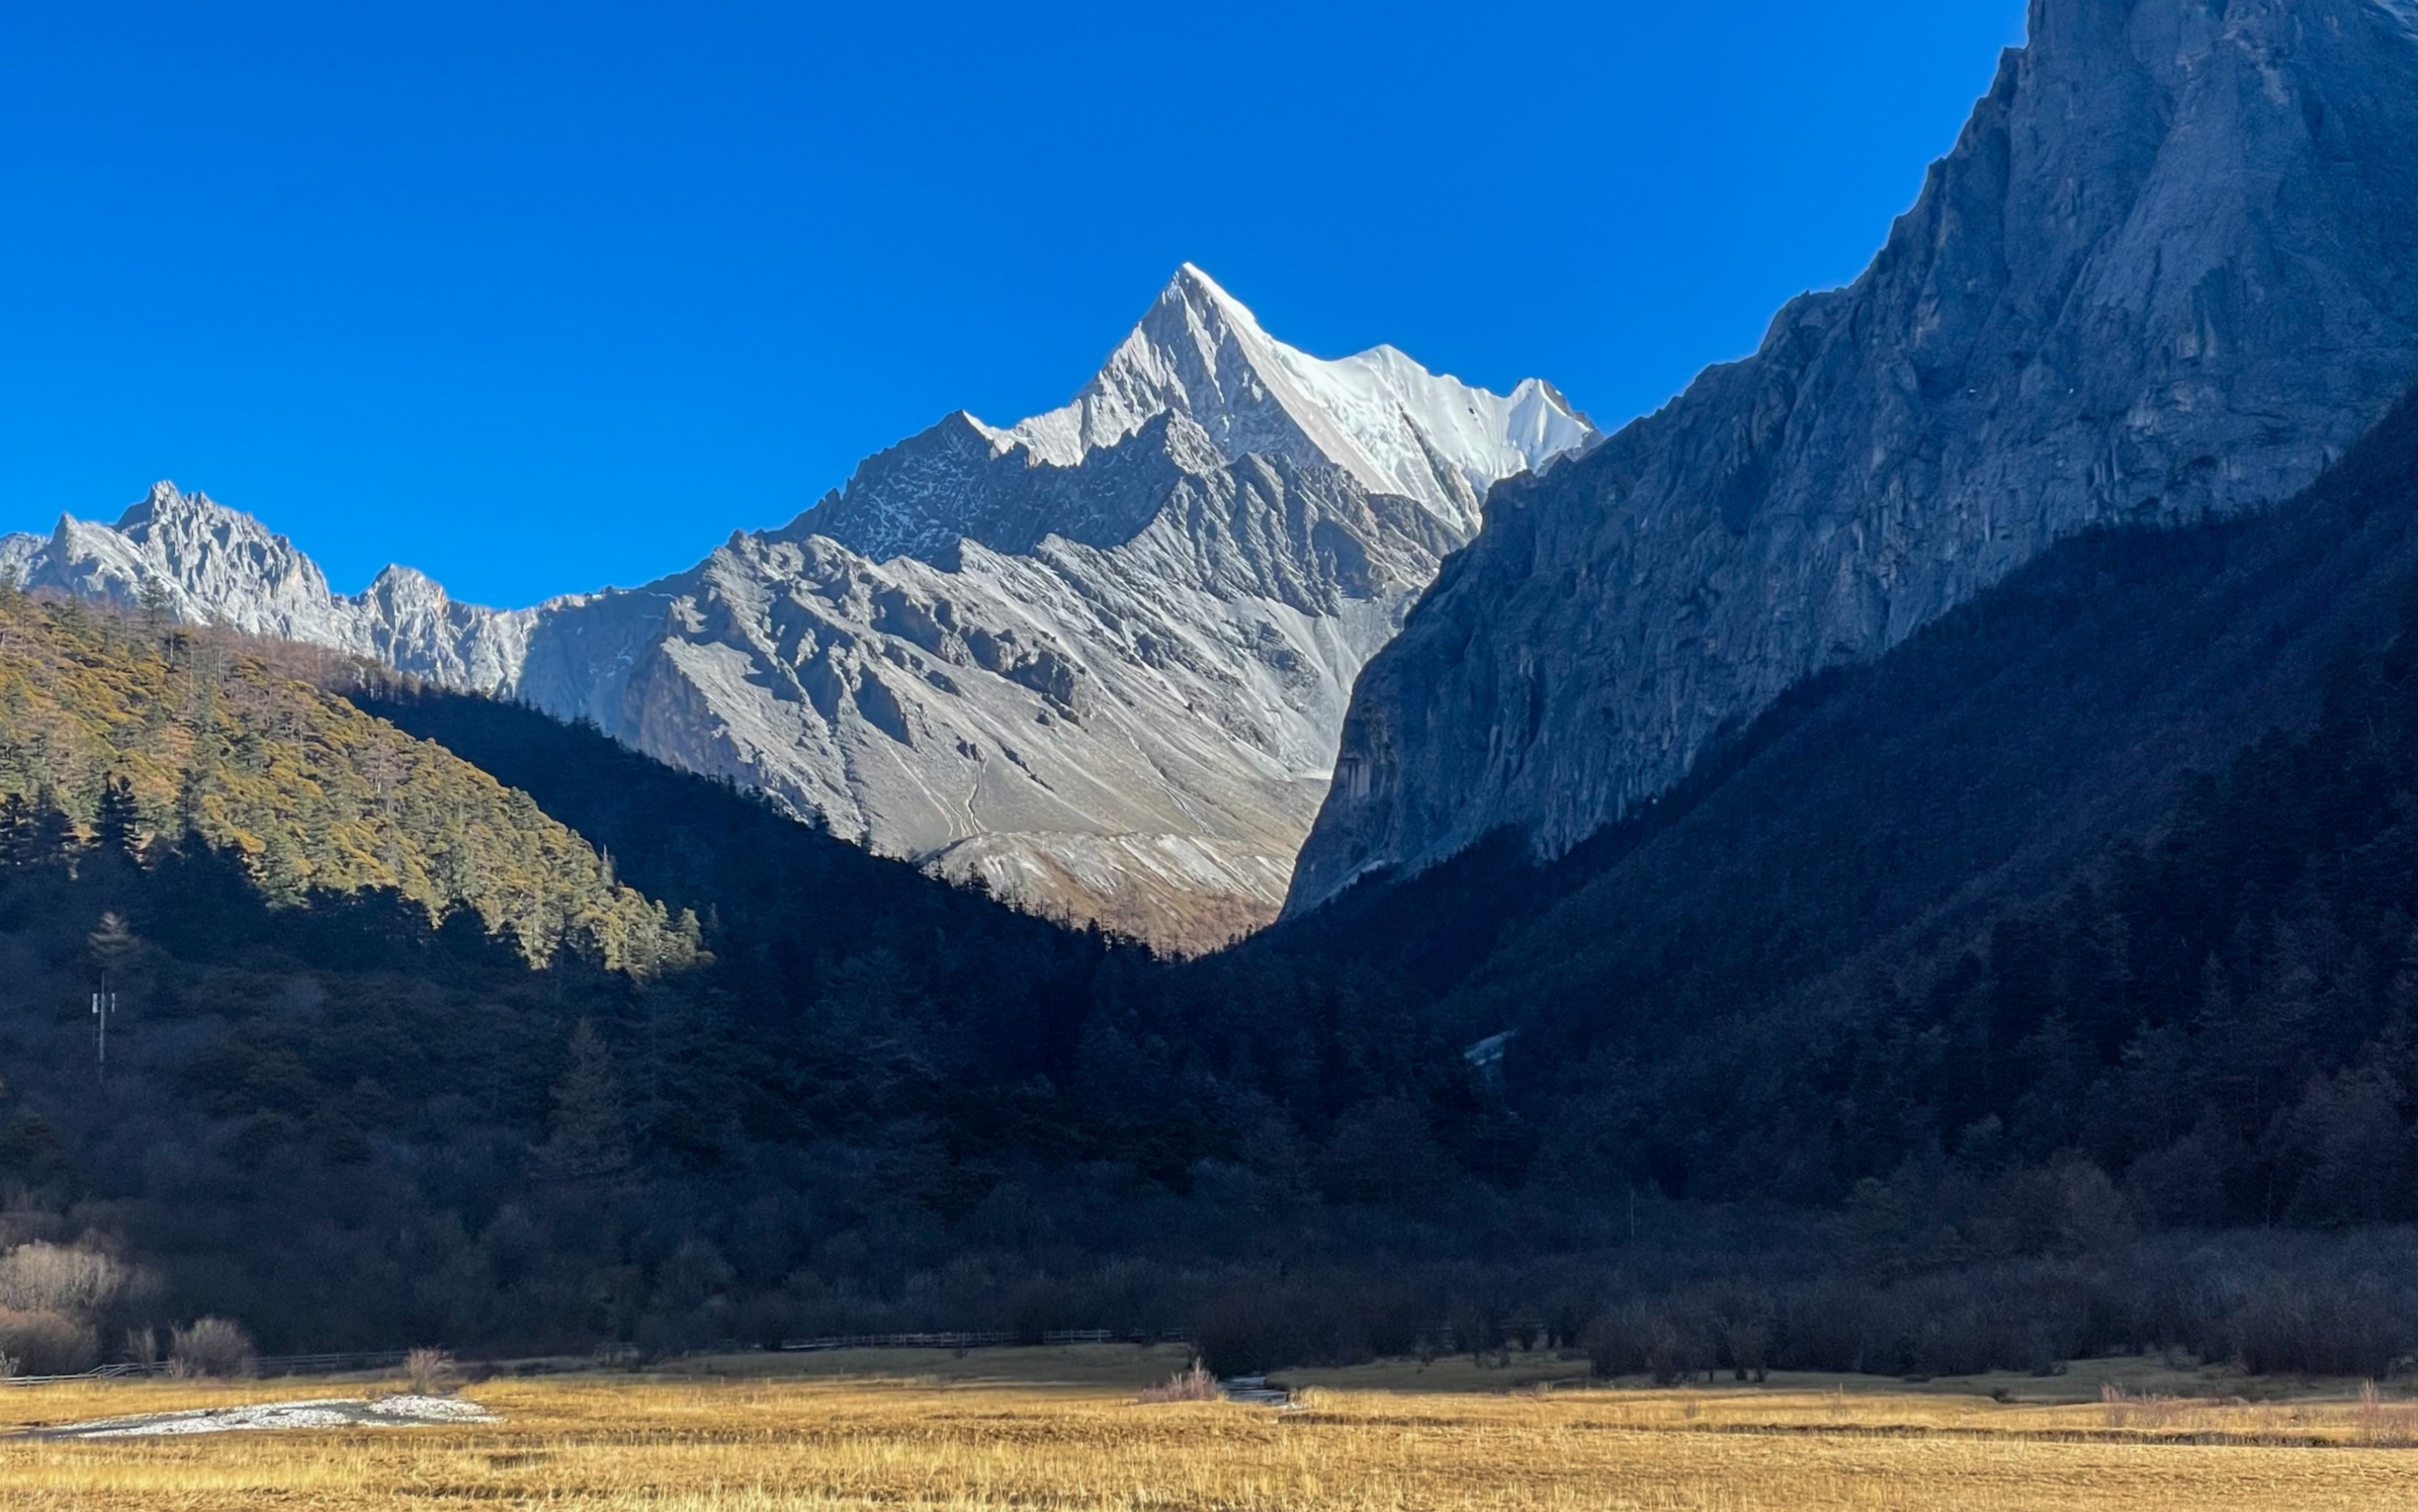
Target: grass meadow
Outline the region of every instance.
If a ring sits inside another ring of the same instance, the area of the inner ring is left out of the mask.
[[[500,1376],[462,1391],[504,1418],[495,1425],[97,1440],[0,1439],[0,1504],[13,1510],[524,1507],[700,1512],[928,1508],[970,1512],[1398,1512],[1401,1509],[2317,1509],[2418,1506],[2418,1403],[2359,1395],[2355,1382],[2268,1388],[2140,1361],[2099,1363],[2068,1378],[1923,1383],[1786,1379],[1759,1386],[1588,1387],[1459,1361],[1316,1373],[1297,1409],[1136,1402],[1134,1391],[1183,1362],[1163,1352],[1111,1348],[891,1356],[738,1357],[685,1362],[680,1373]],[[380,1382],[278,1382],[210,1384],[168,1382],[32,1387],[0,1393],[0,1430],[187,1407],[375,1392]]]

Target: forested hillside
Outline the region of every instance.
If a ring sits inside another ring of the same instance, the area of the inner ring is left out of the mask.
[[[520,794],[433,742],[414,740],[263,660],[257,649],[226,637],[99,615],[74,600],[38,601],[0,588],[0,839],[21,862],[55,859],[87,844],[138,857],[191,843],[233,856],[268,900],[298,907],[313,897],[390,892],[421,908],[434,924],[461,909],[540,965],[568,947],[617,969],[651,971],[692,954],[694,923],[676,928],[660,909],[616,880],[594,849]]]
[[[1076,1180],[1084,1205],[1132,1184],[1181,1184],[1208,1136],[1181,1109],[1140,1129],[1090,1123],[1065,1086],[1095,974],[1147,969],[1148,956],[1030,917],[792,823],[728,787],[682,775],[530,712],[481,701],[386,704],[427,719],[590,829],[595,845],[484,770],[322,689],[356,680],[348,663],[283,646],[177,631],[11,593],[0,606],[9,845],[0,873],[0,1242],[69,1241],[120,1255],[152,1278],[142,1322],[228,1312],[277,1348],[435,1337],[471,1346],[579,1347],[599,1338],[763,1338],[819,1316],[840,1324],[889,1306],[968,1244],[956,1226],[1027,1169],[1096,1162],[1114,1174]],[[60,1338],[0,1313],[0,1353],[56,1362],[115,1351],[99,1321]],[[959,1306],[997,1308],[1012,1285],[977,1267],[958,1284]],[[104,979],[116,995],[104,1080],[88,996]],[[689,904],[675,914],[615,878],[622,869]]]

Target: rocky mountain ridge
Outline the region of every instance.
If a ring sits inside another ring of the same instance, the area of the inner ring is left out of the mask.
[[[1414,873],[1507,828],[1550,857],[1668,788],[1714,738],[1821,669],[1875,656],[2068,535],[2095,524],[2183,521],[2277,504],[2297,493],[2385,413],[2418,365],[2418,41],[2408,7],[2367,0],[2034,1],[2028,46],[2007,53],[1995,84],[1868,271],[1849,287],[1792,301],[1753,357],[1706,372],[1684,395],[1552,475],[1498,489],[1482,530],[1365,673],[1347,723],[1335,787],[1297,867],[1289,909],[1302,912],[1371,872]]]
[[[578,719],[669,763],[756,788],[835,833],[1059,916],[1097,921],[1178,950],[1216,944],[1274,916],[1325,786],[1353,681],[1450,552],[1470,537],[1494,482],[1584,449],[1594,431],[1551,387],[1530,379],[1504,397],[1430,374],[1389,347],[1325,362],[1277,342],[1237,300],[1187,264],[1072,405],[1008,428],[960,413],[865,462],[846,486],[779,528],[738,533],[696,567],[655,583],[502,612],[459,603],[420,573],[390,567],[360,595],[334,594],[315,563],[249,517],[162,483],[111,527],[64,519],[51,536],[0,540],[0,558],[30,585],[134,605],[158,583],[168,613],[366,655],[452,688],[491,693]]]
[[[0,536],[0,569],[14,571],[22,584],[135,607],[148,587],[161,595],[161,608],[178,622],[223,625],[251,634],[301,641],[363,656],[452,687],[493,693],[510,685],[541,610],[500,611],[455,602],[432,579],[411,568],[389,565],[360,595],[336,594],[316,562],[255,519],[198,493],[188,495],[163,480],[109,527],[62,516],[50,537],[22,532]]]

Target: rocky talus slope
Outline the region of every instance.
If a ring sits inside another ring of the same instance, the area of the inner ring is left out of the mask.
[[[1290,909],[1303,911],[1372,871],[1416,872],[1507,828],[1550,856],[1671,787],[1711,741],[1811,674],[1881,652],[2067,535],[2096,523],[2178,522],[2288,500],[2375,422],[2410,384],[2418,355],[2418,41],[2408,7],[2368,0],[2034,0],[2028,47],[2008,53],[1994,85],[1867,272],[1849,287],[1791,302],[1752,358],[1706,372],[1682,397],[1550,475],[1497,490],[1483,530],[1363,676],[1348,720],[1333,791],[1295,870]]]
[[[1583,449],[1594,432],[1550,387],[1532,379],[1501,396],[1428,373],[1391,347],[1324,361],[1276,342],[1240,303],[1187,265],[1070,405],[1008,428],[957,414],[864,463],[849,482],[780,529],[740,533],[694,569],[636,589],[581,595],[507,614],[456,603],[421,573],[391,568],[360,596],[332,594],[315,564],[246,516],[163,485],[113,527],[64,520],[52,536],[0,540],[0,559],[34,584],[134,605],[156,581],[168,613],[369,655],[451,687],[493,693],[579,719],[671,764],[754,787],[834,832],[1058,916],[1095,921],[1177,950],[1212,946],[1275,916],[1326,783],[1353,682],[1450,553],[1473,535],[1494,483]]]

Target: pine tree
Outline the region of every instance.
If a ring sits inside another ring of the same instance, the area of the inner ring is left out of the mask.
[[[98,847],[103,853],[138,857],[141,849],[139,832],[140,813],[130,781],[122,775],[113,774],[104,783],[97,809],[95,826]]]
[[[118,969],[132,954],[138,942],[124,916],[114,909],[102,914],[95,929],[87,934],[87,942],[95,958],[104,971]]]
[[[33,818],[26,847],[27,858],[34,863],[54,862],[67,858],[76,850],[79,840],[55,790],[45,787],[36,795],[32,804]]]
[[[553,1090],[556,1107],[552,1135],[535,1153],[538,1168],[559,1180],[589,1182],[604,1180],[630,1169],[632,1159],[620,1081],[604,1041],[588,1019],[581,1019],[570,1038],[567,1069]]]
[[[139,602],[146,628],[156,636],[168,624],[173,607],[173,595],[165,583],[155,575],[145,579],[139,592]]]

